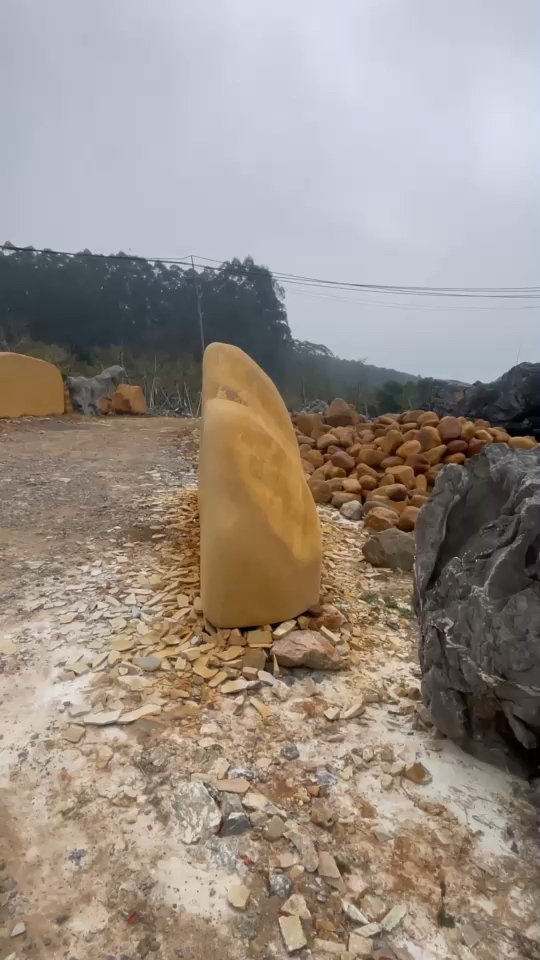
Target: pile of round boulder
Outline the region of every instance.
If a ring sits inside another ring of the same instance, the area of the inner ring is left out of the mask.
[[[340,509],[345,517],[358,520],[363,517],[366,528],[376,531],[397,527],[406,532],[413,531],[419,510],[431,494],[438,473],[447,464],[462,464],[490,443],[505,443],[514,448],[530,449],[538,445],[533,437],[511,437],[502,427],[494,427],[486,420],[468,420],[464,417],[439,416],[433,411],[413,410],[398,414],[387,414],[370,421],[342,399],[337,397],[323,413],[299,413],[292,416],[305,474],[315,502],[331,505]]]

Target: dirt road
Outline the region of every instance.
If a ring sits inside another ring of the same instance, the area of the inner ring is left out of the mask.
[[[61,419],[3,424],[0,433],[0,960],[107,960],[214,960],[268,960],[287,956],[278,921],[285,900],[293,891],[306,899],[306,944],[298,955],[321,960],[355,950],[355,932],[376,925],[368,940],[373,957],[395,960],[518,960],[540,956],[536,895],[534,817],[516,780],[470,759],[436,734],[419,705],[415,631],[409,608],[410,578],[374,570],[361,558],[359,528],[323,508],[328,596],[357,628],[351,643],[350,669],[336,675],[285,674],[286,699],[279,703],[263,690],[271,715],[265,720],[245,697],[221,707],[218,699],[187,720],[176,710],[173,683],[167,700],[159,689],[150,696],[156,714],[132,723],[82,726],[89,710],[120,714],[127,701],[121,675],[105,673],[112,639],[153,628],[160,612],[153,595],[163,567],[162,545],[170,535],[163,520],[182,487],[195,484],[196,424],[178,419]],[[211,786],[226,767],[250,781],[250,802],[226,800],[232,810],[250,812],[251,826],[241,835],[207,837],[188,845],[180,836],[177,798],[185,785],[203,781],[225,815],[226,803]],[[266,827],[275,818],[333,856],[339,876],[325,879],[284,835],[270,841]],[[226,899],[232,884],[247,885],[251,894],[245,910],[232,908]],[[415,760],[425,765],[426,783],[418,785],[402,775]],[[362,698],[366,708],[350,721],[338,719],[339,709]],[[315,799],[324,802],[330,820],[323,826],[313,814]],[[399,920],[383,924],[394,907]]]

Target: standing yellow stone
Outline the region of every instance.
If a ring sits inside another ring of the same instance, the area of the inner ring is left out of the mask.
[[[304,476],[295,435],[287,410],[275,386],[263,371],[240,349],[227,344],[213,343],[205,351],[203,367],[203,418],[199,472],[199,498],[201,529],[201,597],[204,612],[209,621],[219,627],[257,626],[287,620],[300,614],[319,599],[321,556],[320,528],[315,506]]]
[[[61,374],[57,367],[43,360],[15,353],[0,353],[0,417],[41,416],[64,414],[64,388]]]

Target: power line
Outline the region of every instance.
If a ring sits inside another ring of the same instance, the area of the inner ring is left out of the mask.
[[[287,290],[287,296],[302,296],[317,299],[354,303],[361,307],[382,306],[404,310],[421,310],[433,312],[461,312],[465,310],[469,312],[490,312],[524,310],[539,310],[538,304],[522,306],[516,306],[508,305],[503,307],[493,306],[471,306],[464,304],[457,306],[452,306],[444,304],[422,304],[395,302],[366,299],[358,297],[347,297],[310,293],[304,290]]]
[[[271,271],[266,268],[258,268],[254,266],[251,271],[270,275],[279,283],[351,292],[378,293],[415,296],[499,299],[540,299],[540,286],[534,287],[439,287],[365,284],[346,281],[336,281]],[[184,266],[217,272],[223,272],[223,265],[216,267],[202,263],[195,263],[193,255],[183,258],[174,258],[144,257],[124,254],[110,255],[98,254],[84,251],[76,252],[58,251],[46,248],[19,247],[8,243],[0,245],[1,249],[9,251],[46,254],[76,258],[98,258],[102,260],[149,262]],[[232,267],[234,273],[242,269],[242,265]],[[197,260],[212,260],[212,258],[197,257]],[[216,264],[221,261],[213,260]]]

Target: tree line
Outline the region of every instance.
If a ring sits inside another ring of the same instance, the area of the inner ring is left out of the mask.
[[[134,382],[142,382],[152,406],[190,407],[200,390],[202,348],[198,310],[202,310],[205,344],[218,340],[240,346],[274,379],[290,407],[296,409],[318,399],[329,401],[338,394],[369,414],[417,405],[425,383],[398,371],[375,367],[362,360],[338,359],[326,346],[293,339],[287,318],[284,291],[267,267],[257,265],[251,257],[223,262],[219,267],[198,269],[118,254],[108,256],[92,255],[88,249],[74,256],[27,248],[20,250],[7,243],[0,252],[0,350],[16,350],[56,362],[64,375],[76,373],[91,374],[112,363],[121,362]]]

